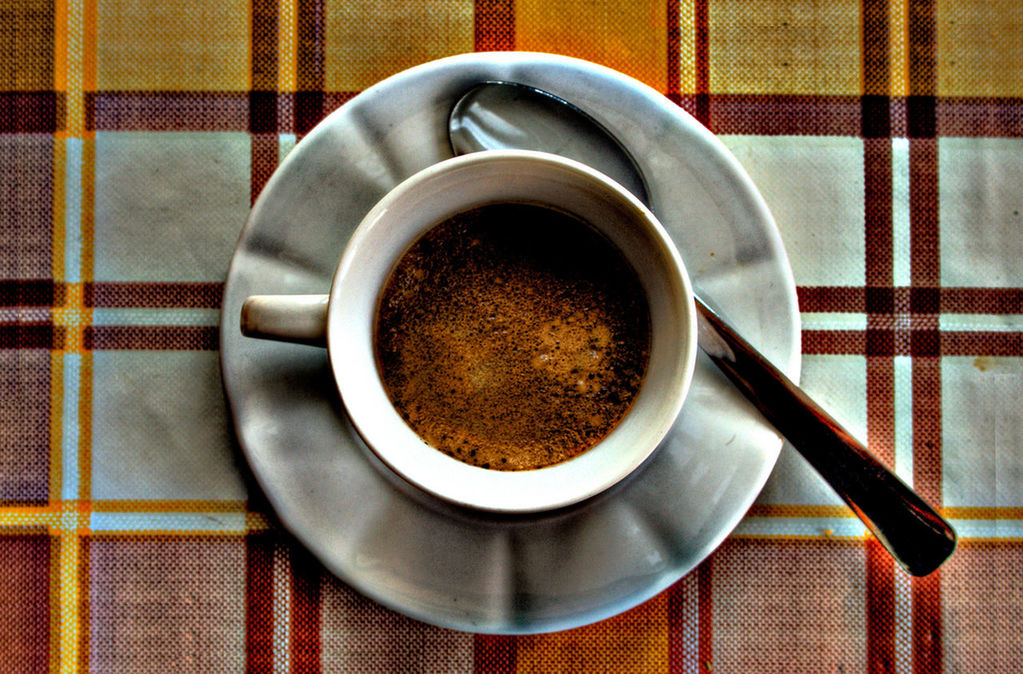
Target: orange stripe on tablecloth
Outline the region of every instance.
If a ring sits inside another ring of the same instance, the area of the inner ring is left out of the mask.
[[[1010,519],[1019,519],[1023,520],[1023,507],[975,507],[947,506],[941,509],[943,514],[946,518],[957,519],[972,519],[987,520]]]
[[[78,458],[79,476],[79,498],[86,500],[91,499],[92,459],[92,416],[93,358],[92,353],[85,350],[84,329],[74,331],[74,335],[69,334],[67,350],[81,352],[80,382],[78,420],[79,428]],[[83,142],[81,216],[81,259],[80,278],[84,283],[94,279],[95,253],[95,138],[86,138]],[[74,291],[69,287],[67,294],[67,307],[78,314],[79,326],[88,329],[92,321],[92,311],[84,305],[84,286],[75,283]],[[95,80],[95,8],[94,3],[88,3],[86,13],[86,44],[91,44],[93,53],[93,84]],[[91,25],[88,16],[91,10]]]
[[[97,20],[98,16],[97,7],[98,0],[83,0],[83,28],[82,83],[83,90],[87,92],[97,91]]]
[[[856,516],[848,506],[837,505],[762,504],[758,503],[752,506],[747,513],[747,516],[762,517],[816,518],[851,518]]]
[[[171,512],[186,513],[193,512],[216,513],[247,513],[246,501],[240,500],[173,500],[169,499],[155,500],[102,499],[91,501],[91,512],[130,513],[158,513]]]
[[[95,171],[95,139],[93,134],[83,139],[82,160],[81,238],[81,262],[80,277],[83,282],[92,281],[94,277],[95,197],[96,176]]]
[[[54,79],[53,83],[54,91],[59,92],[66,92],[67,88],[68,44],[68,8],[66,2],[54,2],[54,38],[53,71]]]

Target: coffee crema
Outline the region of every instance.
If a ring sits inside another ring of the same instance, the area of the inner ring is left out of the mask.
[[[634,270],[615,246],[586,223],[557,210],[533,205],[506,203],[475,208],[443,221],[417,240],[397,263],[381,294],[376,320],[375,351],[381,379],[392,404],[409,426],[429,445],[468,464],[498,470],[538,469],[570,459],[597,444],[623,419],[635,400],[647,367],[650,344],[650,316],[646,295]]]

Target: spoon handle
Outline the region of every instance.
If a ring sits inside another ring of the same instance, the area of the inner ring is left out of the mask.
[[[924,576],[935,570],[951,555],[956,545],[956,534],[949,524],[918,495],[882,464],[858,441],[804,392],[731,328],[711,309],[697,298],[701,348],[772,424],[808,461],[860,518],[900,565],[914,576]]]

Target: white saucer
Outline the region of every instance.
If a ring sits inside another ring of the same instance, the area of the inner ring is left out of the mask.
[[[255,475],[284,525],[330,569],[353,588],[389,607],[429,623],[473,632],[522,633],[558,630],[594,622],[633,607],[667,588],[712,552],[741,519],[768,478],[782,442],[702,355],[682,414],[655,456],[628,481],[578,506],[542,516],[501,518],[458,509],[417,493],[386,470],[357,438],[340,405],[324,349],[243,338],[238,329],[241,302],[250,294],[327,292],[342,247],[361,218],[386,191],[412,173],[451,155],[446,132],[447,114],[457,98],[478,81],[500,79],[534,85],[575,103],[609,128],[637,159],[649,183],[652,206],[675,241],[700,292],[794,380],[799,370],[799,318],[791,273],[777,230],[755,187],[725,147],[691,117],[654,90],[613,71],[578,60],[529,53],[492,53],[457,56],[405,71],[361,93],[325,119],[295,147],[270,180],[253,209],[233,257],[224,294],[221,342],[223,377],[239,440]]]

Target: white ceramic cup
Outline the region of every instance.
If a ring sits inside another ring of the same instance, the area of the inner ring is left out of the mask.
[[[241,330],[248,336],[326,346],[341,399],[358,433],[381,461],[406,481],[432,495],[461,506],[503,513],[530,513],[564,507],[596,495],[629,475],[654,452],[676,419],[690,385],[696,357],[696,317],[691,284],[677,249],[656,217],[628,191],[599,172],[580,163],[546,153],[517,150],[484,151],[443,161],[411,176],[387,193],[363,219],[342,254],[328,296],[250,296],[241,312]],[[376,367],[374,333],[379,296],[397,261],[422,234],[453,215],[482,205],[511,202],[547,206],[571,213],[594,227],[616,245],[635,269],[647,296],[652,326],[648,369],[631,410],[603,440],[570,460],[542,468],[520,471],[489,470],[463,463],[426,444],[401,418],[388,398]]]

